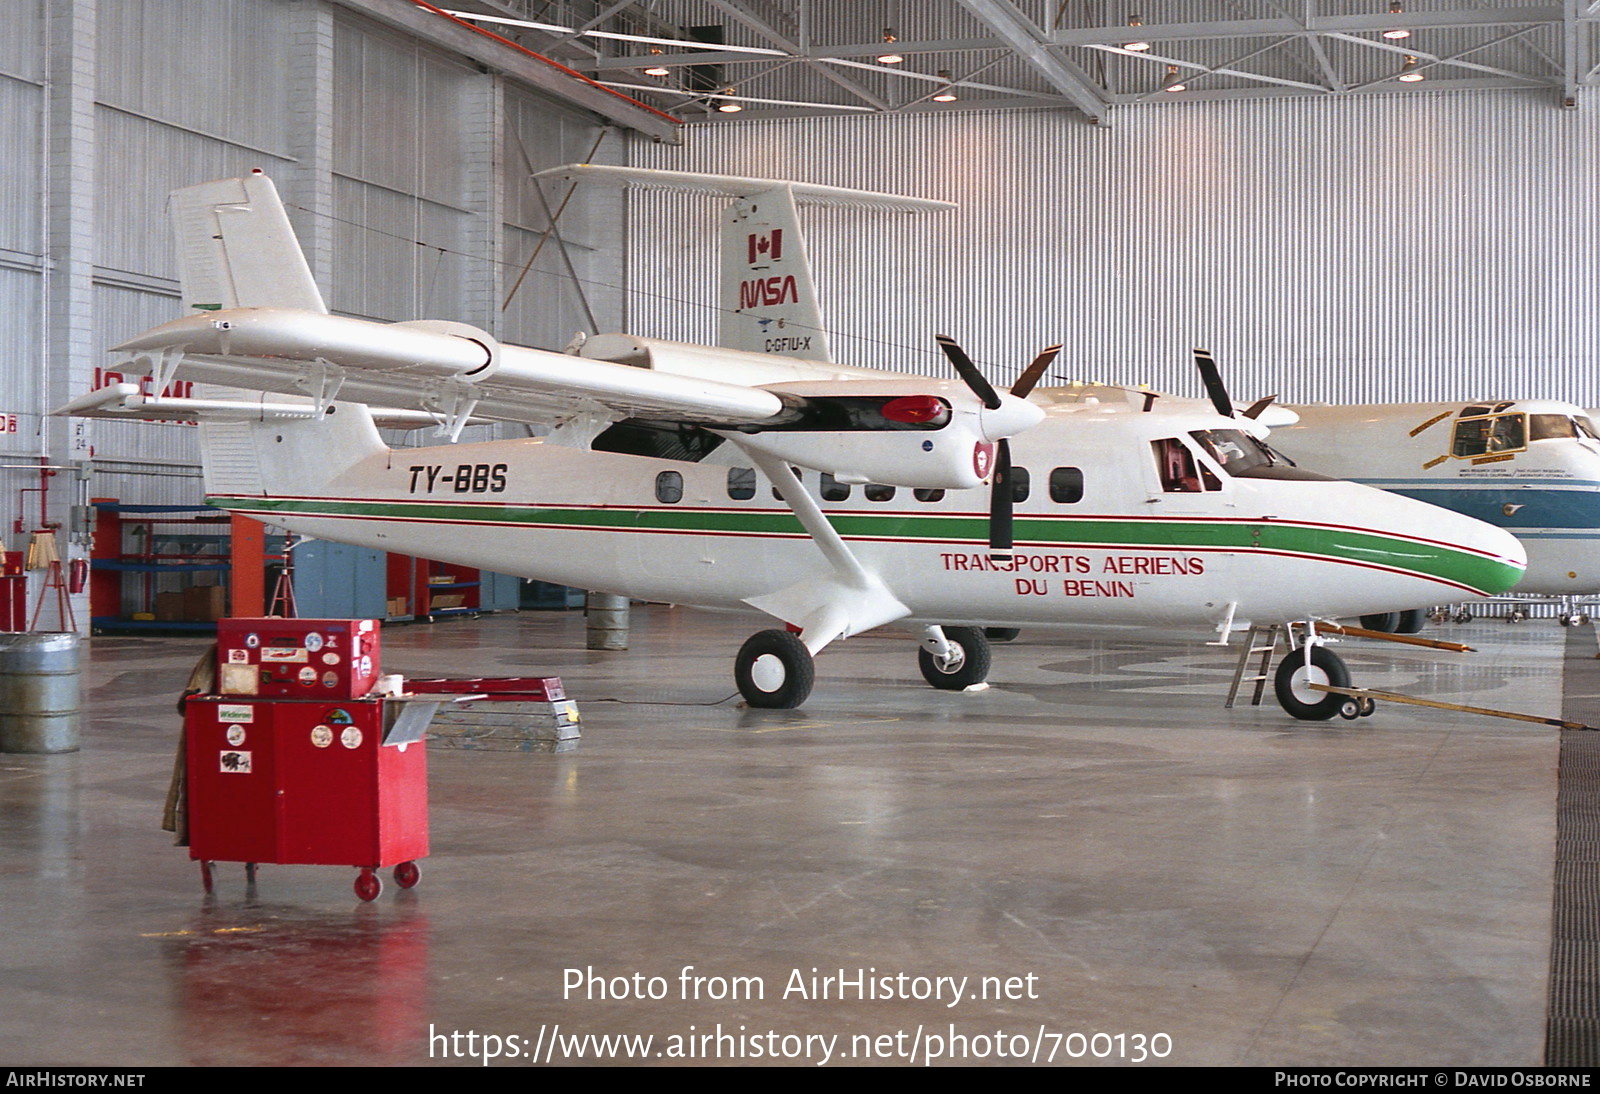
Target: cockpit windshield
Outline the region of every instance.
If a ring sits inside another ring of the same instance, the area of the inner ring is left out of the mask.
[[[1231,476],[1243,476],[1258,468],[1270,466],[1275,462],[1270,452],[1250,435],[1240,430],[1219,429],[1194,431],[1190,434]]]
[[[1328,476],[1296,467],[1247,432],[1229,429],[1191,431],[1190,435],[1223,469],[1229,476],[1243,478],[1317,481],[1331,481]]]
[[[1518,413],[1499,413],[1468,417],[1468,411],[1488,410],[1488,407],[1469,407],[1458,420],[1454,430],[1451,455],[1460,458],[1480,457],[1524,450],[1527,442],[1527,420],[1525,415]]]
[[[1530,414],[1529,437],[1530,442],[1555,439],[1580,439],[1600,440],[1593,425],[1587,417],[1562,414]]]

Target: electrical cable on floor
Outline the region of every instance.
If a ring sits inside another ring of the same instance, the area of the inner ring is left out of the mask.
[[[629,705],[653,705],[710,707],[719,706],[737,698],[740,694],[736,691],[723,699],[712,702],[699,702],[652,700],[633,700],[607,697],[603,698],[586,698],[582,701],[586,704],[602,702],[608,702]]]

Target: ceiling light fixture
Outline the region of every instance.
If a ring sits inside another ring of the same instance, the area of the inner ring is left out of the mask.
[[[890,48],[876,58],[878,62],[885,64],[897,64],[903,62],[904,58],[901,54],[893,51],[892,46],[897,40],[893,28],[886,28],[883,33],[882,39],[886,46]]]
[[[665,77],[670,75],[670,69],[663,65],[657,64],[643,70],[645,75],[660,77]],[[651,47],[648,52],[654,56],[660,56],[663,52],[661,48],[657,47]]]
[[[742,111],[742,106],[734,100],[735,87],[728,87],[721,94],[722,101],[717,105],[717,111],[725,113],[736,113]]]
[[[1408,29],[1398,27],[1385,30],[1381,34],[1385,39],[1398,40],[1409,37],[1411,33]],[[1394,15],[1403,14],[1401,0],[1391,0],[1389,7],[1389,14]]]
[[[955,91],[950,72],[946,70],[940,70],[938,75],[944,82],[944,86],[930,98],[935,102],[951,102],[956,101],[958,97]]]
[[[1418,60],[1415,55],[1406,55],[1397,79],[1402,82],[1417,82],[1424,80],[1424,74],[1417,70]]]
[[[1122,49],[1135,52],[1144,51],[1150,49],[1150,42],[1142,40],[1136,40],[1123,43]],[[1131,28],[1141,28],[1142,23],[1138,15],[1129,15],[1127,25]]]
[[[1186,90],[1186,86],[1179,74],[1178,66],[1170,64],[1166,66],[1166,77],[1161,87],[1161,91],[1177,93]]]

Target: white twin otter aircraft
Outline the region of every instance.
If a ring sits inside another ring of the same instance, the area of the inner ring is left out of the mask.
[[[734,658],[737,687],[752,707],[798,707],[812,691],[813,657],[837,640],[895,623],[917,638],[922,675],[936,688],[962,690],[985,681],[991,656],[982,628],[1124,624],[1234,631],[1258,622],[1331,619],[1504,592],[1524,573],[1524,548],[1503,529],[1407,498],[1299,470],[1272,456],[1254,419],[1134,391],[1096,400],[1067,388],[1034,388],[1054,354],[1046,350],[1008,392],[996,392],[951,339],[939,339],[959,378],[942,380],[830,363],[795,211],[795,201],[893,209],[943,209],[941,203],[796,183],[574,165],[547,176],[708,191],[733,198],[724,226],[724,347],[695,346],[618,334],[596,336],[564,353],[504,345],[478,328],[447,322],[380,323],[328,314],[272,183],[261,173],[184,188],[173,195],[186,314],[116,347],[161,392],[175,376],[299,398],[234,402],[153,397],[116,383],[73,401],[62,414],[199,420],[208,504],[311,536],[644,599],[731,610],[755,608],[788,625],[755,633]],[[455,437],[470,419],[551,424],[550,437],[391,450],[381,439],[369,406],[427,412]],[[1278,667],[1276,693],[1298,718],[1330,718],[1345,700],[1306,685],[1348,682],[1344,667],[1313,636]]]

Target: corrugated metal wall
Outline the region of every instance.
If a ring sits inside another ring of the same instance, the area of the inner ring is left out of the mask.
[[[942,371],[931,336],[948,331],[1006,377],[1050,341],[1066,342],[1060,373],[1199,393],[1188,350],[1203,345],[1217,352],[1237,393],[1281,392],[1286,400],[1388,401],[1492,395],[1558,397],[1600,406],[1599,214],[1591,197],[1600,155],[1600,103],[1562,112],[1544,95],[1455,93],[1343,99],[1217,102],[1126,108],[1103,130],[1061,113],[878,116],[696,127],[681,149],[635,142],[631,161],[644,166],[799,179],[959,201],[957,212],[907,217],[803,209],[837,354],[851,363]],[[713,333],[714,206],[703,199],[642,193],[631,198],[630,306],[638,333],[699,340]]]

